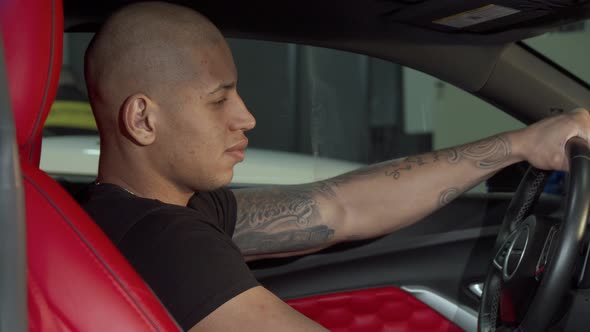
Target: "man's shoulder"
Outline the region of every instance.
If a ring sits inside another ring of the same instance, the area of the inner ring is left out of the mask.
[[[168,204],[161,204],[146,212],[142,216],[138,218],[141,224],[140,228],[154,228],[154,232],[164,231],[169,232],[213,232],[224,233],[222,229],[218,226],[217,221],[210,215],[194,209],[186,207]]]
[[[135,196],[119,188],[105,184],[92,187],[80,196],[80,202],[141,276],[150,286],[182,327],[187,330],[226,302],[247,290],[259,285],[249,270],[238,247],[233,242],[230,235],[219,227],[216,220],[221,219],[220,209],[230,206],[233,195],[229,190],[225,189],[195,195],[191,201],[193,205],[189,207],[172,205]]]
[[[207,220],[214,221],[216,226],[223,230],[228,236],[232,237],[234,232],[237,216],[237,204],[236,199],[232,191],[224,187],[215,190],[207,192],[200,192],[192,196],[188,203],[188,207],[197,211],[202,214],[202,217]]]
[[[81,205],[95,222],[118,247],[122,240],[132,232],[137,233],[147,238],[154,236],[165,229],[167,232],[195,230],[221,232],[215,220],[211,220],[210,216],[194,209],[177,205],[167,204],[157,200],[139,197],[115,185],[109,184],[102,184],[98,185],[91,185],[79,194],[77,198]]]

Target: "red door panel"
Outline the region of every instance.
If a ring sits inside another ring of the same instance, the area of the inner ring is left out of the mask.
[[[341,292],[337,293],[315,296],[287,301],[287,303],[300,312],[333,332],[349,332],[356,331],[371,332],[375,331],[384,332],[459,332],[463,330],[408,293],[400,289],[391,287],[369,289]]]

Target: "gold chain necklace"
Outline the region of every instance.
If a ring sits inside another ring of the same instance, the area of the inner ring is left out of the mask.
[[[122,189],[128,193],[134,196],[138,196],[129,190],[123,187],[116,185],[114,185]],[[95,181],[95,185],[99,186],[103,184],[104,183],[98,182],[100,181]]]

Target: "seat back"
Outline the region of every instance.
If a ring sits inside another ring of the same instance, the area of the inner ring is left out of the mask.
[[[39,168],[42,128],[56,93],[62,58],[63,36],[63,9],[61,0],[1,0],[0,5],[0,25],[6,62],[9,93],[14,115],[26,209],[28,317],[30,331],[177,331],[181,330],[148,287],[90,218],[60,186]]]

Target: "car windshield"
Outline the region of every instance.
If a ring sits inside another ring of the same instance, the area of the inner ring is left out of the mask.
[[[587,83],[590,82],[590,65],[588,65],[588,55],[590,51],[590,26],[588,21],[581,21],[573,24],[561,26],[554,31],[543,35],[525,40],[524,43],[532,48],[544,56],[576,77]]]

